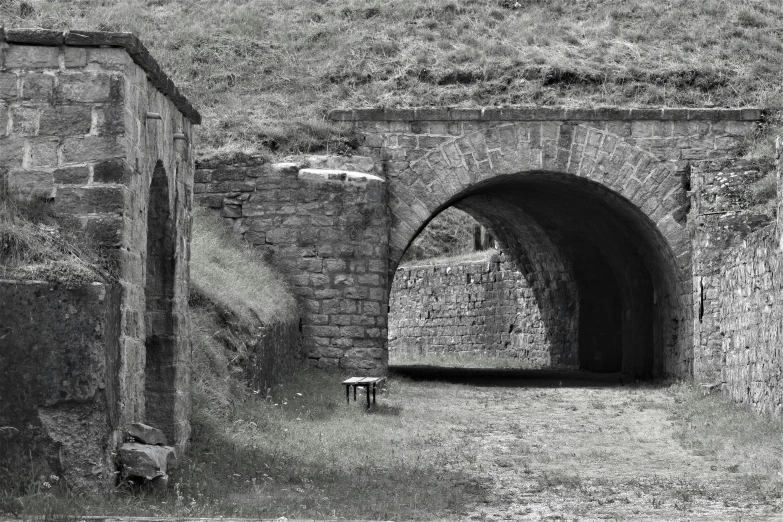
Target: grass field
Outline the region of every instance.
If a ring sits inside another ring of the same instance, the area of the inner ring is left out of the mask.
[[[60,496],[42,487],[22,498],[26,514],[104,514],[313,518],[363,518],[393,520],[480,520],[593,518],[679,520],[717,520],[776,516],[783,505],[780,456],[783,451],[783,427],[682,383],[618,385],[614,378],[587,379],[577,374],[546,375],[508,370],[504,377],[490,382],[487,369],[457,368],[439,375],[439,380],[406,377],[404,368],[392,377],[376,408],[366,411],[361,398],[347,405],[339,375],[307,370],[265,399],[238,396],[222,408],[196,417],[193,452],[178,474],[176,487],[163,497],[135,497],[121,490],[107,500]]]

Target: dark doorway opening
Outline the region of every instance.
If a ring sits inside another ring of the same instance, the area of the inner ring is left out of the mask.
[[[173,303],[176,265],[175,258],[175,227],[170,202],[168,179],[162,163],[158,162],[152,175],[148,204],[145,296],[146,301],[145,316],[146,332],[145,347],[146,355],[145,378],[145,412],[146,422],[162,430],[171,441],[175,440],[176,411],[177,343],[174,328]]]

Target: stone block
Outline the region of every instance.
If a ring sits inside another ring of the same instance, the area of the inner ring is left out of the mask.
[[[340,328],[340,336],[344,337],[353,338],[364,338],[367,333],[365,328],[361,326],[346,326]]]
[[[0,139],[0,167],[21,167],[25,154],[25,139],[13,137],[7,137],[9,138]]]
[[[121,246],[124,221],[122,216],[109,214],[96,214],[84,218],[83,225],[84,231],[96,244],[107,247],[116,247]]]
[[[141,423],[132,423],[127,430],[127,436],[134,438],[138,442],[142,444],[153,445],[159,445],[166,446],[168,442],[164,433],[160,430],[151,426]]]
[[[123,443],[118,450],[118,457],[121,463],[123,475],[129,477],[140,477],[147,480],[151,480],[157,477],[167,475],[168,470],[175,469],[177,462],[176,453],[173,447],[169,446],[156,446],[144,444],[132,443]]]
[[[60,75],[55,98],[61,103],[76,102],[87,103],[110,102],[121,102],[123,98],[123,81],[121,76],[96,72],[85,73],[81,72],[76,74],[66,74]]]
[[[309,357],[325,358],[329,358],[338,359],[344,355],[345,351],[343,348],[332,346],[319,346],[313,350],[309,353]]]
[[[280,243],[295,243],[297,238],[297,229],[293,228],[274,228],[266,232],[266,239],[267,243],[277,244]]]
[[[63,184],[86,185],[89,181],[89,169],[85,166],[78,166],[74,167],[63,167],[54,171],[54,184]]]
[[[92,112],[90,108],[85,106],[58,106],[44,109],[40,116],[39,135],[74,136],[83,135],[90,132],[92,121]]]
[[[59,138],[50,138],[44,137],[42,138],[32,138],[28,141],[29,145],[29,155],[30,166],[35,167],[56,167],[58,164],[58,151],[60,143]]]
[[[39,73],[26,73],[21,76],[21,98],[25,100],[51,103],[54,99],[54,75]]]
[[[87,49],[83,48],[67,46],[69,47],[63,47],[65,68],[74,68],[85,67],[87,64]]]
[[[33,136],[37,135],[40,114],[40,110],[36,108],[32,107],[17,106],[12,108],[10,113],[12,124],[11,133],[17,136]]]
[[[209,183],[212,179],[212,170],[204,169],[196,169],[194,176],[194,183]]]
[[[82,138],[74,137],[69,137],[64,139],[62,152],[64,163],[87,163],[116,158],[124,157],[125,153],[125,140],[121,137],[86,136]]]
[[[132,172],[124,159],[116,158],[95,163],[93,167],[93,181],[97,183],[110,183],[119,184],[128,183],[132,177]]]
[[[63,213],[76,215],[80,214],[101,213],[122,213],[124,206],[124,187],[116,187],[94,186],[88,187],[60,186],[57,191],[55,202],[57,210]]]
[[[86,49],[87,55],[87,61],[90,63],[97,63],[106,66],[112,67],[129,65],[132,61],[131,58],[123,48],[111,47],[90,47]]]
[[[15,73],[5,72],[0,72],[0,100],[11,101],[15,101],[19,95],[19,90],[18,86],[19,82],[18,77]]]
[[[59,67],[59,48],[50,46],[18,45],[11,44],[6,50],[5,65],[7,69],[16,69],[51,68],[55,69]]]
[[[8,187],[11,192],[24,199],[41,198],[48,199],[53,197],[55,193],[53,175],[52,171],[44,170],[18,169],[13,169],[9,171],[8,180]]]
[[[96,130],[99,135],[122,134],[125,132],[125,125],[123,107],[123,103],[114,102],[105,104],[100,107],[94,109],[96,114]]]

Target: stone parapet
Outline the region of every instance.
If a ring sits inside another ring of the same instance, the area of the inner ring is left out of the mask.
[[[496,122],[501,121],[637,121],[646,120],[669,121],[675,120],[694,121],[719,121],[723,120],[746,121],[762,121],[765,116],[765,111],[758,108],[725,109],[719,108],[645,108],[627,109],[612,107],[590,109],[586,108],[535,107],[503,108],[462,108],[422,107],[401,109],[376,109],[372,108],[330,111],[329,118],[336,121],[478,121]]]

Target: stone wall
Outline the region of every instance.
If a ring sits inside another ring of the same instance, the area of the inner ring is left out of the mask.
[[[386,188],[383,179],[374,174],[374,164],[365,158],[343,158],[309,157],[298,162],[269,164],[261,157],[235,156],[202,159],[197,166],[195,192],[199,202],[220,212],[244,239],[261,249],[271,262],[287,272],[303,309],[301,325],[303,351],[311,364],[324,368],[356,369],[366,373],[382,373],[386,368],[388,243],[388,224],[386,210]]]
[[[71,488],[91,490],[114,481],[114,432],[122,408],[118,379],[119,340],[118,289],[99,282],[72,287],[40,282],[0,281],[0,362],[0,463],[8,470],[26,469],[32,463],[38,475],[62,477]]]
[[[695,379],[700,382],[719,386],[723,393],[736,402],[747,405],[755,411],[779,417],[783,416],[783,343],[783,260],[780,249],[781,197],[781,149],[779,140],[777,174],[777,222],[769,204],[759,209],[748,192],[749,185],[770,170],[770,165],[756,165],[737,162],[732,166],[716,163],[694,173],[697,191],[694,195],[694,262],[695,338]]]
[[[520,359],[526,368],[572,368],[576,366],[576,331],[570,332],[571,343],[564,346],[551,341],[551,329],[546,326],[539,306],[552,306],[553,302],[539,303],[533,290],[525,278],[505,255],[494,254],[483,260],[461,262],[454,264],[422,265],[409,265],[398,268],[391,287],[389,321],[389,360],[408,356],[449,354],[488,357],[510,357]],[[571,353],[561,353],[557,348],[569,347]],[[564,320],[562,324],[574,327],[577,323]]]
[[[189,346],[187,328],[188,267],[193,179],[192,128],[201,118],[134,36],[126,33],[0,29],[0,195],[22,201],[34,198],[47,200],[56,213],[77,218],[84,230],[114,261],[119,295],[115,311],[120,321],[115,340],[119,345],[115,367],[119,411],[111,420],[111,436],[103,444],[114,448],[131,422],[146,422],[161,428],[180,451],[186,448],[190,435]]]
[[[769,226],[750,234],[725,256],[725,262],[720,270],[719,281],[716,289],[719,295],[717,312],[720,336],[719,371],[716,382],[723,382],[723,392],[735,402],[748,405],[756,411],[783,418],[783,261],[778,246],[778,232],[774,226]]]
[[[774,216],[753,209],[747,198],[747,187],[762,176],[764,171],[759,165],[745,161],[702,162],[691,171],[691,197],[692,205],[689,217],[693,244],[693,370],[694,378],[700,382],[720,383],[723,364],[722,300],[726,297],[722,291],[725,284],[725,267],[745,259],[746,251],[740,247],[748,235],[767,226],[774,220]]]

